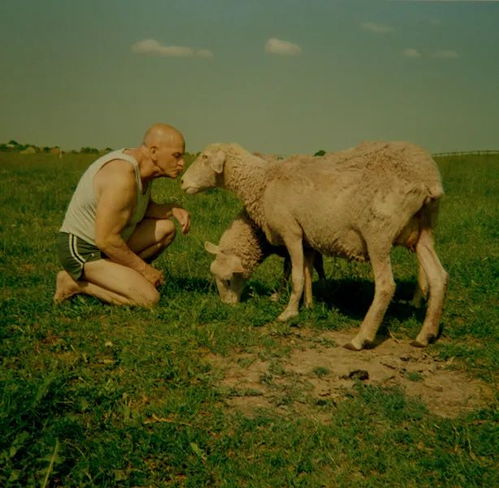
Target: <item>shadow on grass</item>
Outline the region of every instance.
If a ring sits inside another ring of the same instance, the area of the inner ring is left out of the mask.
[[[191,292],[208,293],[213,291],[214,284],[211,280],[200,278],[170,275],[166,278],[166,282],[163,286],[161,292],[170,292],[187,291]]]
[[[328,279],[325,283],[314,281],[313,286],[314,302],[324,304],[330,310],[334,309],[346,316],[360,322],[365,316],[374,297],[374,284],[371,280],[355,279],[332,280]],[[419,320],[424,320],[425,308],[418,309],[409,303],[413,296],[415,288],[415,281],[398,281],[395,294],[385,316],[404,321],[414,316]],[[269,296],[276,290],[260,282],[254,281],[247,286],[242,296],[242,301],[251,300],[252,295]],[[286,295],[288,291],[284,290],[282,295]]]

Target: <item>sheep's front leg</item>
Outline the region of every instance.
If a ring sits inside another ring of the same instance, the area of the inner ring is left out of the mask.
[[[375,293],[373,301],[360,327],[360,331],[351,342],[345,345],[345,348],[358,351],[372,344],[375,338],[376,334],[395,291],[395,283],[393,277],[389,252],[377,253],[369,251],[369,255],[374,273],[375,285]]]
[[[289,302],[286,308],[279,316],[276,320],[285,321],[299,314],[298,313],[299,303],[303,293],[304,283],[304,259],[302,242],[301,238],[296,238],[290,239],[284,239],[291,261],[292,271],[291,269],[292,289]]]
[[[277,290],[270,297],[272,301],[278,301],[282,292],[286,289],[288,285],[291,272],[291,265],[289,256],[285,256],[283,266],[283,274],[279,282]]]

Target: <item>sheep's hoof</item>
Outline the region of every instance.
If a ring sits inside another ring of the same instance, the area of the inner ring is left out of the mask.
[[[356,336],[353,340],[348,343],[344,345],[344,348],[354,351],[360,351],[363,349],[370,349],[370,348],[374,347],[374,342],[367,339],[361,339],[357,337]]]
[[[284,311],[284,312],[280,314],[277,318],[277,321],[284,322],[290,319],[291,318],[296,317],[298,314],[298,312],[294,311]]]
[[[412,346],[420,348],[423,348],[427,346],[431,343],[435,341],[436,337],[432,334],[429,335],[425,337],[419,337],[419,336],[414,340],[411,343]]]

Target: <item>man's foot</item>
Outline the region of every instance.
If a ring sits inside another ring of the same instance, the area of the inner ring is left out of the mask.
[[[57,274],[56,281],[56,290],[52,301],[56,304],[60,304],[65,300],[76,294],[80,291],[77,282],[65,271],[61,271]]]

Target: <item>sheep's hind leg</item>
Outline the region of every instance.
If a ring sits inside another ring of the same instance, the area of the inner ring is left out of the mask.
[[[435,251],[433,237],[431,229],[425,227],[422,231],[416,247],[416,252],[419,262],[425,273],[428,281],[429,289],[429,299],[425,319],[422,328],[415,341],[411,344],[418,347],[424,347],[437,338],[439,331],[439,324],[446,292],[447,288],[448,276],[439,259]]]
[[[419,262],[418,268],[418,272],[416,289],[412,299],[410,303],[417,308],[421,308],[428,295],[428,282],[423,267]]]
[[[395,284],[392,271],[389,251],[379,254],[370,251],[369,254],[374,275],[375,283],[375,292],[373,301],[360,327],[359,333],[351,341],[344,346],[348,349],[358,351],[373,344],[376,334],[395,291]]]
[[[304,259],[302,242],[301,237],[290,240],[284,239],[291,261],[292,268],[291,272],[292,286],[289,302],[285,310],[278,316],[277,320],[281,321],[285,321],[298,315],[299,303],[303,293],[304,285]]]

